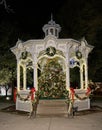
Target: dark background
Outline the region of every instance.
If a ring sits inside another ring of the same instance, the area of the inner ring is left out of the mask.
[[[51,18],[51,12],[53,15],[53,19],[54,19],[56,23],[60,24],[62,30],[60,34],[60,38],[72,38],[78,40],[79,40],[84,36],[88,43],[89,44],[94,46],[94,50],[90,53],[89,58],[89,78],[93,80],[94,81],[101,82],[102,80],[102,49],[102,0],[46,0],[48,1],[42,0],[6,0],[8,8],[9,9],[5,8],[4,4],[0,4],[0,61],[1,61],[0,65],[0,69],[4,68],[4,67],[8,68],[12,70],[16,67],[16,61],[15,57],[10,50],[10,48],[14,46],[19,38],[24,41],[26,40],[33,39],[39,39],[44,38],[44,34],[42,30],[43,25],[47,23]]]
[[[0,17],[1,21],[3,20],[8,21],[12,23],[16,23],[18,28],[20,29],[20,32],[25,33],[26,33],[34,38],[41,38],[43,35],[42,29],[43,25],[47,23],[50,20],[51,16],[51,12],[53,15],[53,17],[56,22],[59,22],[58,18],[57,20],[57,15],[59,11],[65,2],[67,0],[52,0],[48,1],[44,0],[6,0],[8,5],[10,5],[10,9],[8,13],[7,10],[5,10],[3,5],[0,6]],[[18,36],[21,37],[23,36]]]

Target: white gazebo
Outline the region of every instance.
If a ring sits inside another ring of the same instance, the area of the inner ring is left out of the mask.
[[[32,69],[33,73],[33,77],[32,75],[33,81],[33,85],[35,88],[37,92],[38,88],[38,70],[43,69],[43,65],[42,66],[42,68],[39,68],[39,64],[41,64],[41,59],[45,59],[44,60],[43,64],[44,64],[44,61],[46,64],[46,58],[50,59],[57,58],[55,57],[59,58],[59,63],[61,63],[63,67],[63,71],[65,72],[66,76],[66,88],[69,92],[70,90],[70,81],[71,77],[70,70],[75,68],[76,66],[79,70],[80,81],[80,85],[78,89],[74,89],[77,93],[81,93],[85,92],[88,86],[88,56],[91,51],[92,51],[93,47],[94,46],[89,45],[85,39],[86,38],[83,38],[79,41],[72,39],[60,39],[59,37],[59,33],[61,30],[61,29],[60,25],[55,23],[51,17],[51,20],[46,24],[42,28],[45,34],[45,38],[44,39],[28,40],[24,42],[18,39],[18,40],[15,46],[11,48],[11,51],[15,54],[17,61],[17,92],[22,94],[28,94],[29,92],[27,82],[27,71],[28,69]],[[16,109],[18,110],[31,111],[31,103],[29,102],[23,103],[25,102],[21,101],[17,98],[16,105]],[[80,106],[79,109],[85,109],[90,108],[90,102],[88,98],[87,100],[85,100],[84,104],[87,104],[84,106]],[[21,72],[23,76],[22,80],[21,82]],[[24,104],[28,104],[28,106],[26,106],[26,108]]]

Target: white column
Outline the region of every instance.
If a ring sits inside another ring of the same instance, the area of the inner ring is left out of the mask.
[[[69,90],[70,88],[70,74],[69,61],[69,45],[66,50],[66,89]]]
[[[23,89],[26,90],[26,66],[23,66]]]
[[[20,65],[18,61],[17,63],[17,91],[21,90],[20,89]]]
[[[88,65],[87,60],[86,58],[85,69],[85,89],[87,89],[88,85]]]
[[[66,67],[66,89],[69,90],[70,86],[70,82],[69,69],[69,64],[67,62]]]
[[[35,62],[34,67],[34,74],[33,72],[34,76],[34,85],[36,92],[38,90],[38,86],[37,75],[37,64]]]
[[[37,70],[37,58],[35,53],[33,56],[33,69],[34,67],[33,73],[34,77],[33,75],[34,81],[34,85],[36,92],[38,89],[38,81],[37,77],[38,79]]]
[[[83,89],[83,65],[80,65],[80,88]]]

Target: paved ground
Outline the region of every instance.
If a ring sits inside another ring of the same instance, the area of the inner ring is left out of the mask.
[[[70,119],[66,116],[59,116],[61,117],[55,116],[50,116],[42,117],[38,115],[36,118],[29,119],[27,115],[20,115],[20,114],[4,112],[0,111],[0,130],[102,130],[102,112],[97,112],[84,115],[75,116],[74,118],[70,118]],[[4,103],[0,103],[0,109],[4,108],[11,105],[11,104]],[[99,101],[98,105],[102,106],[102,101],[101,104]],[[95,102],[94,105],[97,105]]]
[[[102,112],[100,113],[95,113],[87,115],[80,116],[76,116],[72,119],[68,119],[67,117],[48,117],[44,118],[38,117],[34,119],[28,119],[28,117],[26,116],[17,115],[8,113],[0,112],[0,130],[34,130],[32,129],[37,130],[102,130]]]

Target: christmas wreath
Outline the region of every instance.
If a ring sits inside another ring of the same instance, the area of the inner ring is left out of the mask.
[[[27,51],[23,51],[25,52],[22,52],[21,57],[21,59],[26,59],[27,57],[28,52]]]
[[[46,50],[46,54],[50,56],[54,56],[56,52],[56,51],[55,47],[48,47]]]
[[[82,53],[78,50],[77,52],[76,50],[76,57],[79,59],[83,58],[82,57]]]

